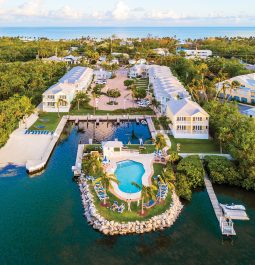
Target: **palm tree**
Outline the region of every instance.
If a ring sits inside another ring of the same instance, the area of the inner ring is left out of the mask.
[[[105,172],[102,172],[101,177],[97,178],[96,182],[101,182],[104,188],[104,205],[106,205],[106,198],[107,194],[106,191],[110,188],[112,188],[112,182],[114,182],[118,184],[119,182],[114,174],[109,174]]]
[[[162,150],[165,146],[166,148],[167,143],[166,145],[166,140],[163,134],[159,133],[156,135],[155,145],[157,150]]]
[[[149,201],[147,200],[154,199],[154,201],[156,197],[155,194],[156,190],[157,192],[157,188],[156,186],[152,184],[151,186],[147,186],[143,185],[141,186],[135,182],[132,182],[132,186],[133,185],[141,189],[141,202],[142,200],[141,207],[141,215],[144,215],[144,200],[145,200]]]
[[[61,105],[62,106],[68,103],[67,102],[67,101],[61,98],[58,98],[57,102],[56,102],[58,113],[58,117],[60,117],[59,109]]]
[[[79,111],[80,107],[80,102],[88,102],[89,100],[89,99],[88,95],[83,92],[78,92],[76,95],[75,99],[77,102],[77,108]]]
[[[174,181],[176,180],[175,177],[174,173],[171,166],[171,168],[170,168],[168,167],[164,169],[161,174],[162,174],[162,176],[158,176],[160,182],[168,186],[169,189],[172,190],[174,189]],[[160,202],[161,200],[161,193],[160,195]]]
[[[241,85],[238,81],[234,80],[229,84],[229,97],[228,95],[227,100],[228,102],[230,96],[232,99],[232,94],[233,90],[234,90],[240,87]]]

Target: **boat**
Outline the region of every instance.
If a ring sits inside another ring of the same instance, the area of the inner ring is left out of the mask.
[[[147,121],[143,120],[141,122],[142,125],[147,125]]]
[[[246,209],[243,205],[239,205],[231,204],[232,205],[224,204],[220,204],[220,205],[224,210],[224,208],[228,210],[233,210],[246,211]]]

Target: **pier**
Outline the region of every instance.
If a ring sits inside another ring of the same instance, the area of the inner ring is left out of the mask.
[[[82,165],[82,161],[83,153],[85,146],[84,144],[79,144],[78,147],[76,159],[75,166],[72,167],[72,171],[74,172],[74,176],[80,176],[81,174]]]
[[[227,220],[227,219],[224,215],[217,198],[213,188],[212,184],[207,175],[206,174],[204,179],[207,192],[213,208],[217,219],[219,223],[222,235],[231,236],[237,235],[234,229],[234,224],[231,219]]]

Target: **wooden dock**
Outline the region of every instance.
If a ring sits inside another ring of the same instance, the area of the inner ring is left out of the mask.
[[[206,174],[204,179],[207,192],[213,208],[217,219],[219,223],[222,235],[232,236],[237,234],[236,233],[234,229],[234,225],[232,221],[231,220],[227,221],[227,220],[223,213],[222,209],[219,204],[218,200],[215,193],[211,182]]]
[[[78,147],[76,159],[75,166],[72,167],[72,171],[74,172],[74,176],[80,176],[81,174],[82,165],[82,161],[83,153],[85,146],[84,144],[79,144]]]

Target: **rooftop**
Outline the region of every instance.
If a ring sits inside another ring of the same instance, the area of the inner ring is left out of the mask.
[[[192,116],[198,113],[201,113],[209,117],[209,115],[200,105],[195,102],[185,98],[186,99],[176,100],[169,100],[167,104],[173,114],[176,115],[180,113],[184,116]]]

